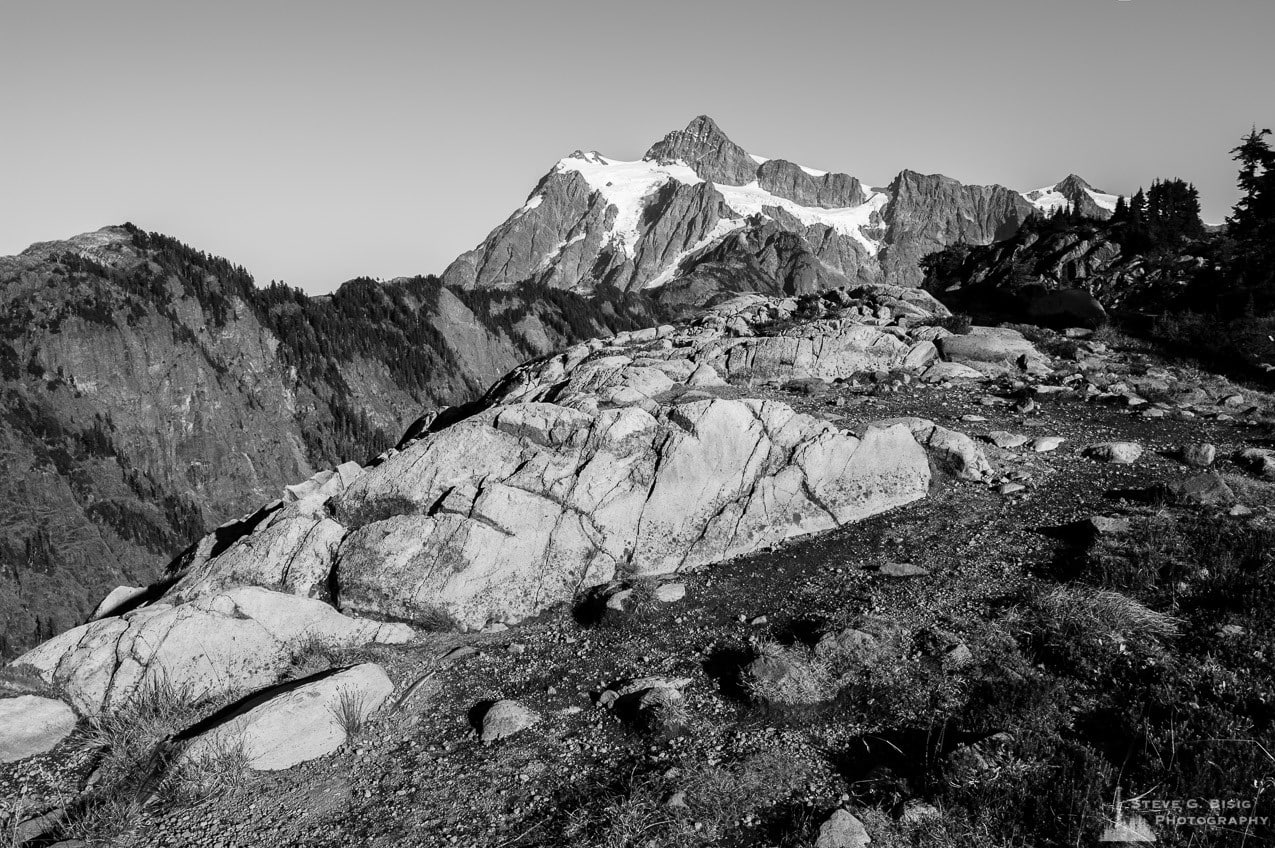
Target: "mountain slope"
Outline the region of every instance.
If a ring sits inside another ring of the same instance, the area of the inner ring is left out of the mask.
[[[393,444],[423,409],[463,402],[519,362],[580,338],[652,322],[624,297],[587,299],[559,291],[546,298],[531,290],[498,296],[448,290],[434,278],[401,279],[385,284],[356,279],[329,296],[313,298],[280,285],[258,290],[244,270],[173,241],[126,225],[40,245],[0,261],[0,526],[0,653],[8,654],[79,622],[111,587],[152,581],[163,563],[209,528],[275,497],[281,488],[343,459],[364,459]]]
[[[922,276],[916,263],[928,253],[955,242],[985,244],[1011,235],[1028,216],[1061,198],[1084,198],[1096,207],[1111,196],[1086,191],[1087,184],[1074,176],[1031,197],[1000,186],[967,186],[947,177],[903,171],[888,187],[874,188],[849,175],[823,172],[786,161],[753,155],[727,137],[712,119],[702,115],[652,146],[642,159],[630,163],[579,150],[561,160],[542,178],[526,202],[474,249],[458,257],[443,274],[446,284],[469,288],[510,288],[527,283],[570,289],[612,286],[626,291],[656,289],[682,280],[682,293],[672,299],[684,302],[687,290],[707,294],[720,289],[706,280],[726,281],[748,271],[752,281],[733,290],[761,290],[793,294],[863,283],[920,284]]]

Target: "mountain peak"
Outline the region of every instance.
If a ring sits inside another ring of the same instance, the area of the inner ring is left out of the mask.
[[[1065,193],[1069,191],[1081,190],[1096,191],[1086,180],[1075,174],[1070,174],[1055,186],[1055,190]]]
[[[684,129],[671,132],[649,149],[643,159],[665,163],[678,160],[686,163],[704,180],[731,185],[744,185],[755,180],[758,162],[726,135],[712,118],[706,115],[700,115],[693,119]]]

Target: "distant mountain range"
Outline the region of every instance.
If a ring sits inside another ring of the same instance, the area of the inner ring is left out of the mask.
[[[943,176],[903,171],[886,187],[872,187],[847,174],[823,172],[787,161],[754,156],[732,141],[710,117],[700,115],[684,129],[669,133],[636,162],[614,161],[595,152],[577,151],[558,162],[539,182],[526,201],[477,247],[457,258],[442,275],[447,284],[468,288],[510,288],[526,283],[569,289],[613,288],[645,291],[666,302],[701,300],[722,289],[801,293],[854,283],[920,284],[918,260],[952,243],[986,244],[1012,235],[1028,215],[1074,205],[1096,217],[1108,217],[1118,200],[1072,175],[1054,185],[1023,193],[1000,186],[971,186]]]

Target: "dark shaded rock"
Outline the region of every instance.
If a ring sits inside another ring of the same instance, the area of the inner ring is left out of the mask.
[[[1236,499],[1234,492],[1216,472],[1210,472],[1168,482],[1164,486],[1164,490],[1172,501],[1177,503],[1204,506],[1228,506],[1235,503]]]

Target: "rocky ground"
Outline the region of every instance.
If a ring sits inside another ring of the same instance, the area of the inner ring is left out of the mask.
[[[1241,451],[1270,447],[1275,401],[1268,395],[1168,362],[1118,334],[1080,341],[1032,329],[1027,335],[1052,356],[1048,373],[930,384],[886,372],[832,382],[804,380],[749,389],[854,431],[869,422],[912,415],[973,436],[995,472],[988,480],[959,480],[941,472],[926,499],[847,526],[689,572],[605,586],[512,627],[418,634],[411,643],[344,649],[305,659],[319,667],[375,662],[396,687],[378,711],[345,727],[349,738],[333,753],[281,771],[225,770],[144,796],[145,804],[90,816],[58,837],[141,846],[381,845],[822,846],[1089,844],[1106,824],[1116,770],[1128,767],[1138,789],[1254,799],[1271,815],[1260,779],[1275,776],[1275,764],[1256,754],[1197,768],[1186,753],[1150,757],[1161,715],[1112,700],[1165,686],[1181,701],[1179,741],[1221,732],[1198,716],[1212,704],[1230,734],[1271,746],[1271,625],[1253,608],[1201,603],[1225,564],[1168,579],[1193,543],[1182,528],[1206,527],[1221,548],[1243,538],[1229,564],[1240,586],[1270,583],[1275,486],[1263,455]],[[0,766],[0,796],[29,816],[70,804],[97,765],[76,733],[52,752]],[[1161,828],[1162,845],[1261,845],[1274,831],[1262,827]],[[1121,709],[1144,720],[1141,750],[1094,730]],[[1111,577],[1115,560],[1161,566],[1156,580]],[[1187,465],[1181,446],[1215,445],[1214,460],[1208,469]],[[1210,689],[1190,675],[1211,662]],[[1115,591],[1130,604],[1105,608]]]

